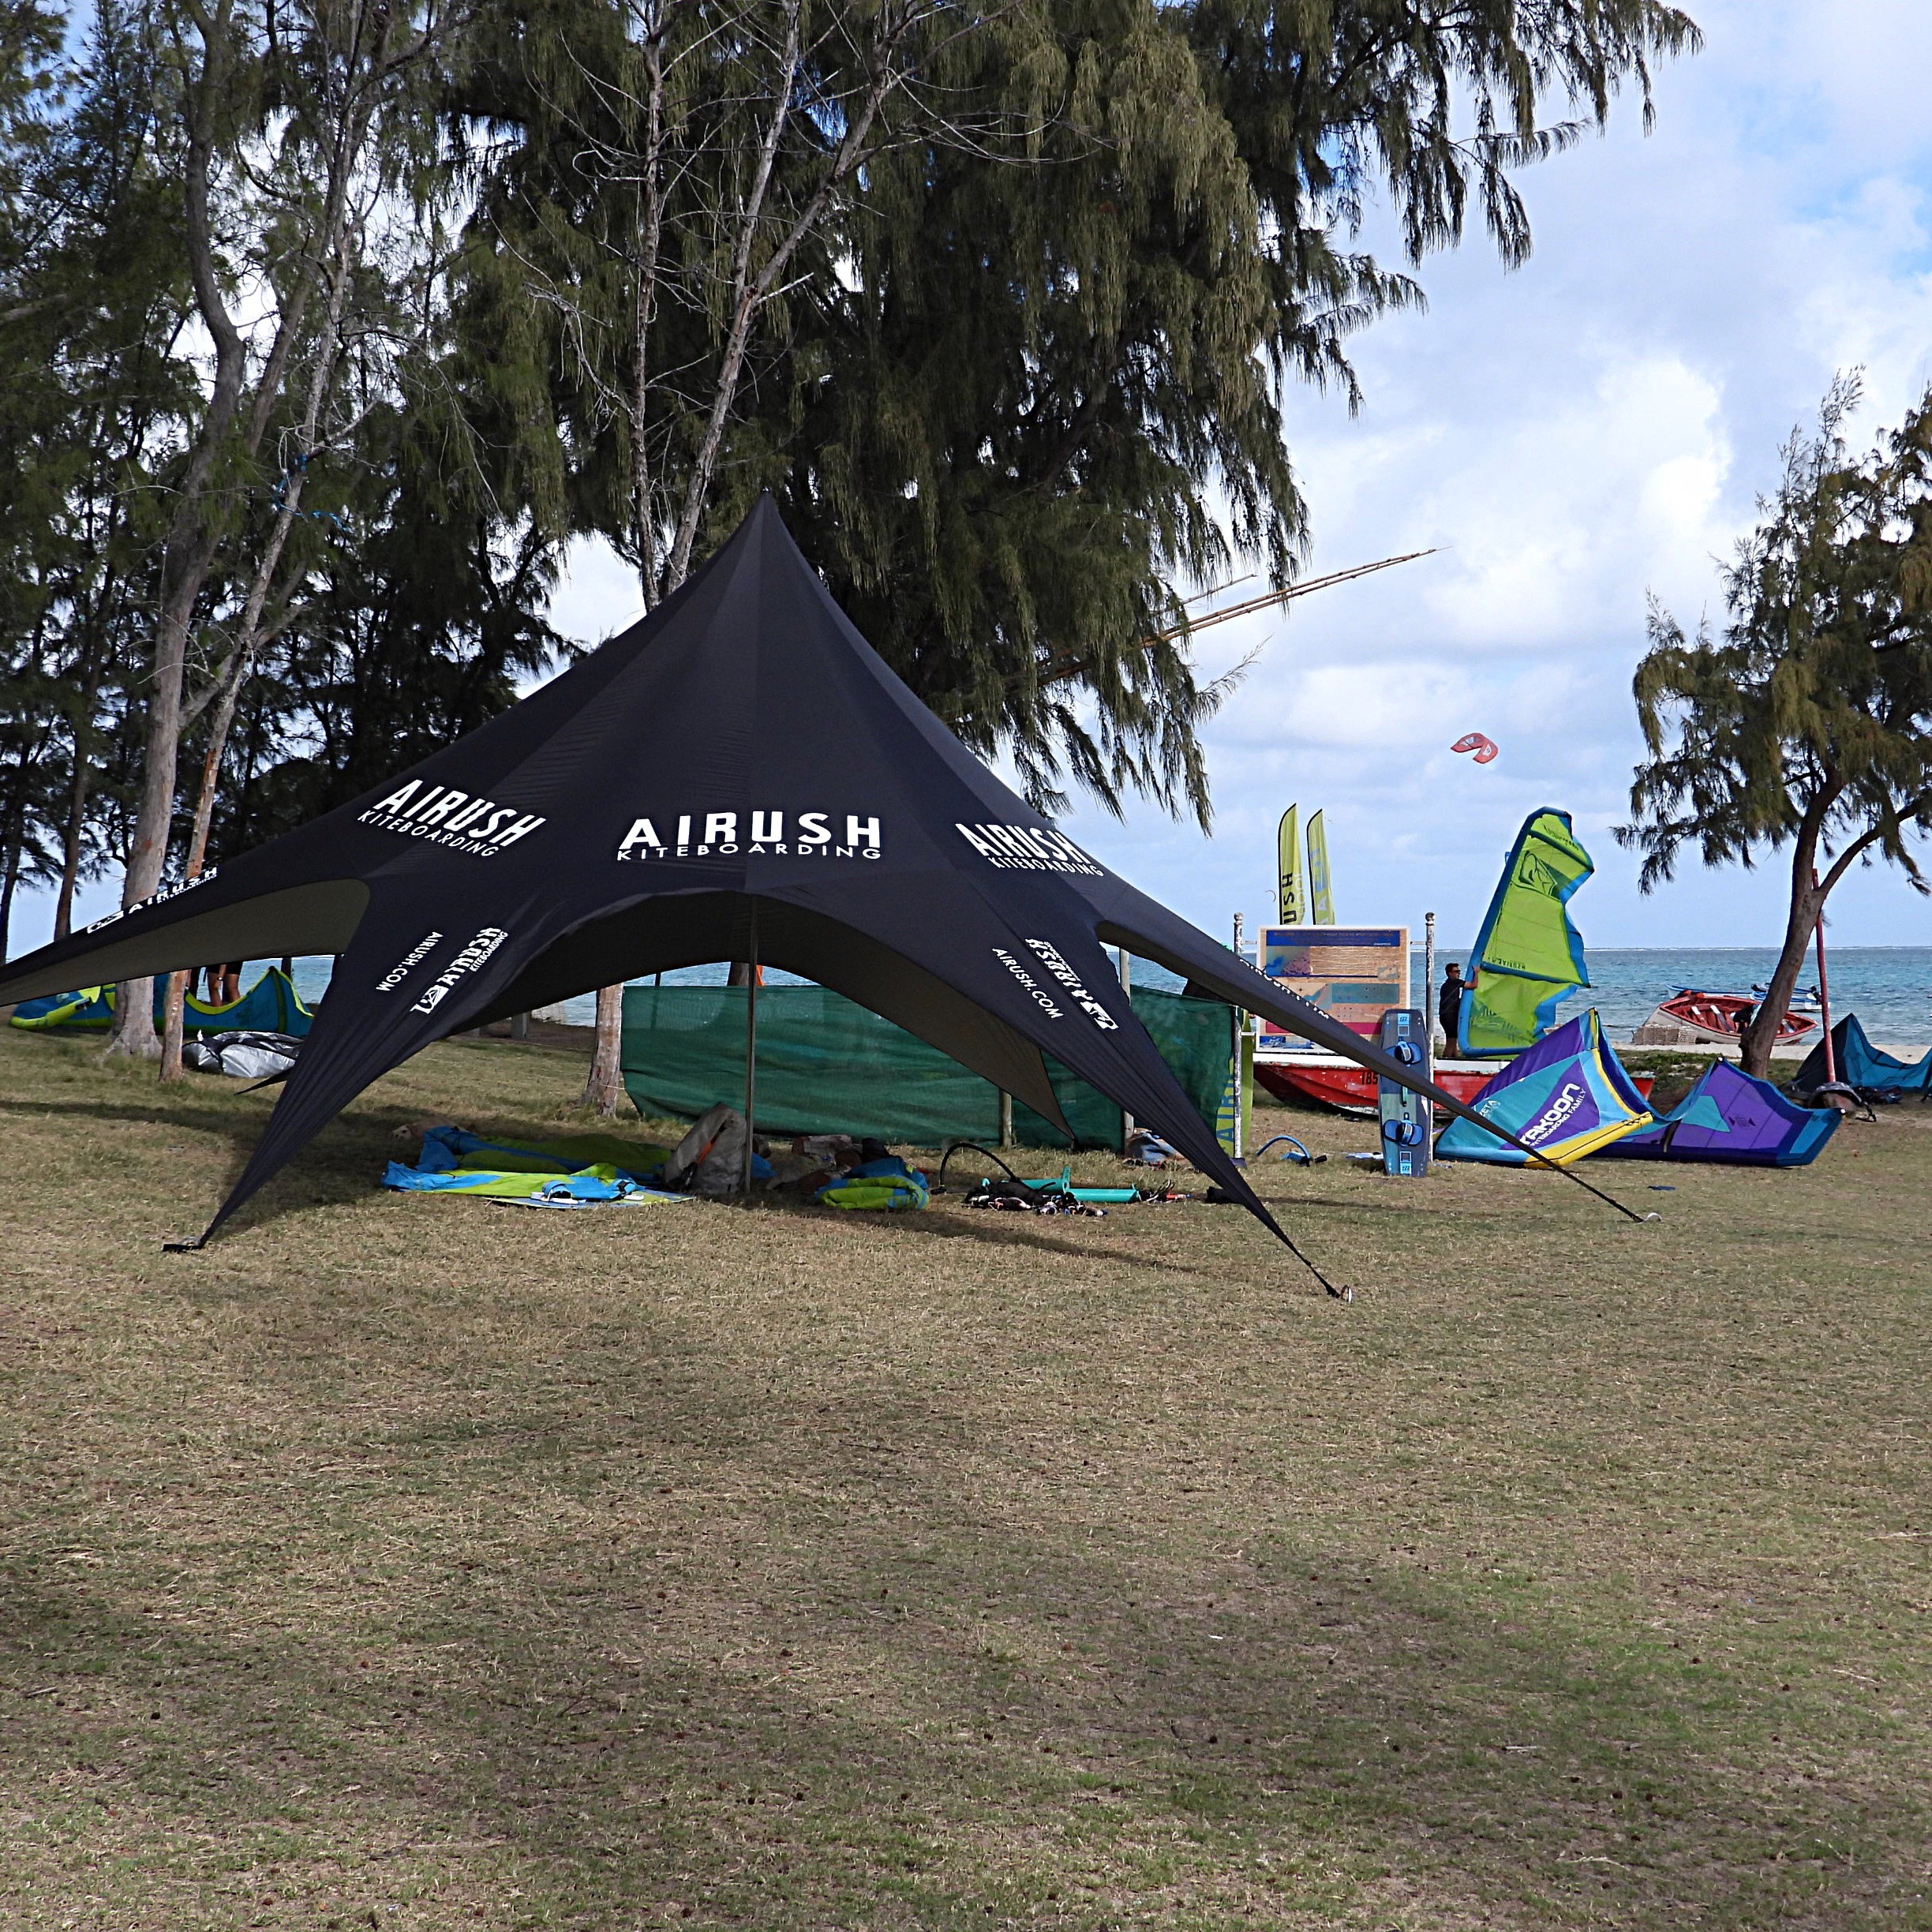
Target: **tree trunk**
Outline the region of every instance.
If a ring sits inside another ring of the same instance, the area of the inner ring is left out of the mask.
[[[210,198],[220,97],[227,80],[226,34],[231,8],[224,4],[202,28],[201,73],[188,92],[184,235],[197,309],[215,346],[215,370],[210,398],[178,494],[163,558],[163,593],[159,612],[144,738],[141,791],[124,880],[122,908],[130,908],[155,891],[161,882],[171,832],[187,650],[197,607],[219,545],[219,527],[211,501],[218,456],[235,421],[245,371],[245,346],[223,299],[216,264]],[[119,993],[109,1053],[158,1058],[161,1046],[152,1021],[151,979],[126,982]]]
[[[11,912],[21,867],[21,844],[17,838],[8,849],[3,882],[0,884],[0,960],[4,960],[8,953]]]
[[[1816,835],[1808,829],[1800,832],[1793,859],[1792,891],[1786,932],[1777,965],[1750,1027],[1743,1036],[1741,1063],[1744,1073],[1765,1080],[1780,1026],[1787,1013],[1825,899],[1825,889],[1814,885],[1813,861],[1816,851]]]
[[[597,1014],[593,1061],[583,1101],[603,1118],[613,1118],[623,1094],[620,1072],[623,985],[619,984],[600,988],[597,994]]]
[[[301,504],[306,474],[305,466],[298,466],[286,480],[283,500],[250,584],[231,663],[223,677],[211,722],[183,877],[191,882],[204,870],[222,762],[242,688],[252,670],[261,640],[263,618],[273,578]],[[305,459],[312,453],[338,353],[350,263],[346,232],[335,238],[335,260],[324,339],[319,346],[300,432],[299,451]],[[164,1082],[182,1078],[186,978],[179,972],[170,975],[164,1002],[159,1077]]]
[[[124,909],[155,892],[161,882],[172,827],[187,655],[196,611],[225,535],[227,516],[216,462],[232,439],[236,454],[251,462],[259,453],[299,339],[304,318],[324,271],[327,249],[305,255],[285,295],[245,417],[241,412],[247,366],[246,346],[227,305],[221,285],[211,204],[219,133],[231,105],[228,32],[234,0],[222,0],[211,14],[194,16],[203,50],[200,71],[185,95],[186,160],[183,185],[184,241],[197,312],[214,346],[214,375],[207,407],[180,485],[163,555],[163,593],[159,613],[144,754],[142,789],[123,893]],[[331,148],[321,214],[314,227],[333,246],[339,235],[353,170],[376,108],[373,82],[352,94]],[[108,1050],[154,1058],[159,1054],[148,983],[129,983],[144,990],[121,1004]],[[387,36],[397,28],[391,21],[376,61],[381,71],[397,56]]]
[[[1844,788],[1837,785],[1828,795],[1810,803],[1793,847],[1791,901],[1785,938],[1767,992],[1742,1043],[1743,1070],[1758,1078],[1766,1078],[1779,1025],[1786,1013],[1808,949],[1814,938],[1831,892],[1848,871],[1874,844],[1912,824],[1932,801],[1932,793],[1923,793],[1889,803],[1879,823],[1870,826],[1842,848],[1820,878],[1817,865],[1822,825]]]
[[[53,938],[56,942],[70,936],[73,904],[81,856],[87,803],[91,788],[92,731],[76,730],[73,750],[74,770],[63,837],[62,870],[54,921]],[[91,676],[85,687],[85,702],[90,717],[97,684]]]

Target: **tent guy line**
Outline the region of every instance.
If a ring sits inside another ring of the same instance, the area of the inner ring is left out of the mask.
[[[201,1235],[204,1241],[365,1087],[435,1039],[631,977],[746,955],[754,910],[762,960],[834,989],[919,1037],[1067,1131],[1045,1062],[1048,1054],[1164,1137],[1305,1261],[1186,1097],[1120,989],[1105,949],[1122,946],[1508,1139],[1510,1136],[1121,879],[1051,826],[957,739],[872,650],[826,591],[766,496],[707,564],[651,614],[494,719],[335,811],[0,970],[0,1002],[240,957],[330,953],[339,962],[301,1054],[245,1167]],[[703,839],[659,847],[643,865],[619,853],[640,818],[661,827],[718,814],[749,829],[754,808],[864,834],[800,852],[796,840]],[[410,812],[459,799],[425,833]]]

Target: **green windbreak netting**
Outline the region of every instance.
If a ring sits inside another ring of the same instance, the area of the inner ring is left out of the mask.
[[[998,1089],[938,1050],[863,1007],[821,987],[761,987],[758,1007],[757,1118],[760,1130],[772,1133],[841,1132],[915,1146],[938,1146],[951,1140],[994,1140],[1000,1129]],[[719,1100],[743,1106],[747,992],[743,987],[627,987],[623,995],[623,1073],[630,1096],[645,1116],[694,1118]],[[1221,1002],[1148,990],[1132,993],[1133,1007],[1204,1119],[1214,1125],[1228,1086],[1235,1033],[1234,1009]],[[1047,1066],[1061,1106],[1082,1146],[1119,1147],[1122,1130],[1121,1110],[1049,1058]],[[1014,1136],[1022,1145],[1065,1147],[1065,1136],[1018,1100],[1013,1106]]]

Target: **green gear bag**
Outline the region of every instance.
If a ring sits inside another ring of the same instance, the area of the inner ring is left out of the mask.
[[[927,1188],[915,1178],[888,1176],[854,1177],[833,1181],[818,1190],[815,1198],[821,1204],[844,1210],[888,1211],[925,1208],[930,1199]]]

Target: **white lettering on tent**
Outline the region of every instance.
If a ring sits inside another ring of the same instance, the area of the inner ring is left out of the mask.
[[[92,934],[134,914],[164,904],[186,893],[211,883],[217,875],[217,867],[209,867],[195,878],[182,881],[163,887],[125,908],[103,916],[81,929],[84,934]]]
[[[473,856],[487,858],[549,822],[544,816],[521,812],[519,808],[453,787],[431,786],[425,792],[421,780],[410,780],[380,802],[360,813],[358,822],[379,829],[418,839]]]
[[[661,852],[665,848],[650,818],[636,819],[619,847],[616,856],[620,861],[628,858],[633,846],[644,844]]]
[[[1118,1030],[1118,1023],[1105,1005],[1093,998],[1064,957],[1049,941],[1032,938],[1025,943],[1039,958],[1044,968],[1065,988],[1074,1003],[1088,1013],[1099,1028],[1104,1031]]]
[[[465,803],[470,796],[459,790],[451,788],[445,790],[433,804],[411,814],[416,823],[426,825],[442,823],[460,805]]]
[[[992,949],[994,957],[1000,960],[1049,1018],[1058,1020],[1065,1017],[1063,1010],[1054,1003],[1050,994],[1042,987],[1018,958],[1005,949],[996,946]]]
[[[414,967],[421,963],[444,938],[441,931],[432,930],[376,984],[376,990],[385,993],[399,987]]]
[[[492,811],[491,802],[486,799],[473,799],[468,804],[445,822],[447,829],[451,831],[459,831],[477,824],[482,816]]]
[[[421,781],[412,779],[389,796],[369,809],[376,812],[400,812],[421,788]]]
[[[1062,834],[1052,829],[1004,823],[956,824],[956,829],[981,858],[998,868],[1047,871],[1093,877],[1105,876],[1102,867]]]
[[[882,815],[848,813],[762,807],[663,814],[663,823],[677,827],[675,838],[667,844],[657,831],[658,815],[635,818],[614,848],[615,859],[627,861],[754,856],[795,859],[878,860],[883,856],[885,822]],[[835,842],[834,824],[842,823],[844,842]],[[787,841],[788,826],[795,836]]]
[[[431,1013],[445,998],[451,989],[466,976],[480,968],[507,940],[508,934],[504,930],[487,926],[465,945],[412,1006],[411,1012],[425,1014]]]

